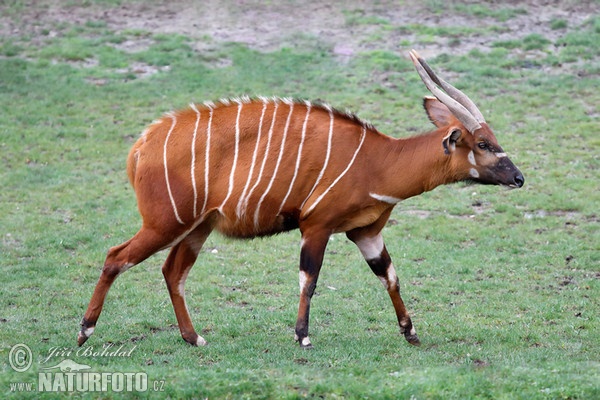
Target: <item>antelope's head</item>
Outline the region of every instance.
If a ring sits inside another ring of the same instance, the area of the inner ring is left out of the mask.
[[[438,129],[442,129],[445,134],[440,145],[444,148],[445,153],[450,157],[450,164],[457,175],[458,180],[473,180],[480,183],[487,184],[503,185],[513,188],[521,188],[524,183],[524,177],[517,167],[511,161],[498,143],[495,136],[479,110],[471,100],[462,92],[438,77],[424,60],[420,57],[416,51],[412,50],[410,56],[421,78],[429,90],[436,97],[425,97],[424,106],[430,119]]]

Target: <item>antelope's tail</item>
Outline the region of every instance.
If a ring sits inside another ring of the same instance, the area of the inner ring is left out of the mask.
[[[140,147],[141,143],[138,140],[131,149],[128,156],[126,169],[130,184],[135,188],[134,184],[135,180],[136,169],[140,153]]]

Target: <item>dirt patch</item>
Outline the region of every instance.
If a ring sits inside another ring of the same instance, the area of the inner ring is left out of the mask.
[[[349,57],[359,52],[374,49],[396,51],[403,50],[402,43],[417,43],[422,56],[429,57],[442,53],[464,54],[474,48],[486,51],[494,41],[516,39],[536,33],[553,42],[564,34],[564,29],[553,29],[551,20],[563,20],[569,28],[577,27],[592,15],[600,13],[600,4],[596,1],[552,1],[539,0],[503,2],[499,5],[482,3],[489,10],[518,10],[515,14],[505,19],[483,13],[458,12],[455,3],[440,2],[444,12],[435,9],[434,2],[407,1],[400,5],[392,1],[373,2],[367,1],[322,2],[318,1],[295,2],[223,1],[212,0],[197,2],[189,0],[169,1],[129,2],[113,7],[98,5],[78,5],[76,1],[43,0],[32,2],[16,11],[5,4],[0,6],[0,32],[3,36],[46,35],[62,24],[84,24],[89,21],[102,21],[112,31],[139,30],[156,33],[179,33],[192,38],[194,47],[200,52],[223,42],[241,42],[254,49],[267,52],[283,47],[300,47],[307,41],[316,39],[329,45],[340,58]],[[460,28],[491,28],[477,30],[482,33],[462,37],[435,38],[427,42],[416,42],[417,36],[408,29],[394,29],[382,30],[381,26],[408,27],[415,24],[433,27]],[[151,43],[147,38],[129,39],[121,45],[132,51],[139,51]],[[477,2],[468,2],[466,8]]]

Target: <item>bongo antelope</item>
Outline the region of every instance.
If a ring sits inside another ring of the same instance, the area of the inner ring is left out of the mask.
[[[127,174],[136,194],[139,211],[143,219],[142,227],[130,240],[110,249],[78,334],[78,345],[82,345],[94,331],[108,291],[117,276],[161,250],[171,248],[162,269],[183,340],[193,345],[204,345],[207,341],[196,333],[186,305],[184,287],[188,274],[209,234],[214,230],[231,237],[246,238],[268,235],[299,228],[302,236],[299,273],[300,297],[294,337],[304,349],[312,347],[309,337],[309,310],[328,240],[332,234],[343,232],[359,248],[367,263],[389,293],[402,334],[409,343],[417,346],[420,342],[400,294],[398,279],[381,233],[394,206],[402,200],[431,190],[440,185],[465,180],[518,188],[524,184],[523,176],[500,146],[478,108],[466,95],[437,76],[414,50],[409,54],[419,75],[434,97],[425,97],[424,108],[436,130],[413,137],[398,139],[387,136],[352,114],[343,113],[327,105],[281,98],[241,98],[191,105],[185,109],[167,114],[149,126],[130,150],[127,162]]]

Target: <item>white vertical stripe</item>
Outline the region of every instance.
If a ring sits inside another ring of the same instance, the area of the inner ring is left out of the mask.
[[[266,189],[260,199],[256,207],[255,212],[254,218],[255,224],[255,228],[258,228],[259,211],[262,203],[268,194],[274,183],[283,155],[285,147],[285,144],[290,123],[294,107],[294,103],[292,102],[286,103],[289,104],[289,111],[284,130],[280,149],[277,161],[271,177],[271,179]]]
[[[209,190],[209,157],[210,153],[211,131],[211,127],[213,116],[213,108],[214,104],[206,103],[205,104],[209,109],[209,118],[207,126],[206,134],[205,157],[205,174],[204,201],[201,213],[202,217],[206,210],[208,200]]]
[[[328,110],[330,118],[330,123],[328,137],[328,142],[325,161],[317,179],[308,195],[303,202],[300,208],[302,209],[307,201],[312,195],[318,185],[323,177],[329,161],[331,151],[333,134],[334,116],[332,110],[329,106]],[[323,106],[326,107],[326,105]]]
[[[349,170],[353,164],[364,142],[366,135],[366,128],[367,127],[363,126],[361,138],[359,145],[355,151],[351,160],[345,169],[330,185],[316,200],[309,208],[306,212],[305,215],[309,214],[324,197],[343,177]]]
[[[240,117],[243,105],[242,100],[233,100],[238,103],[238,110],[236,119],[235,132],[234,158],[230,174],[229,181],[228,191],[226,196],[219,208],[222,213],[222,209],[230,197],[233,190],[234,184],[234,177],[237,165],[238,156],[239,152],[240,130]]]
[[[163,150],[163,159],[165,178],[167,189],[171,203],[175,216],[177,220],[180,224],[184,224],[179,215],[171,189],[170,184],[168,173],[167,158],[167,146],[169,138],[177,122],[176,118],[174,114],[169,115],[172,119],[172,123],[170,128],[165,139]]]
[[[305,103],[307,108],[307,110],[303,125],[301,134],[301,138],[298,150],[295,167],[294,174],[287,192],[280,206],[279,210],[277,214],[279,214],[283,208],[293,188],[294,183],[297,178],[299,172],[299,168],[301,160],[301,156],[306,134],[307,125],[312,106],[310,102],[306,101]]]
[[[193,217],[195,218],[197,214],[197,192],[195,172],[195,164],[196,152],[195,148],[198,126],[200,121],[201,115],[199,111],[193,103],[189,105],[196,114],[196,119],[194,131],[192,139],[191,152],[191,178],[194,196],[193,213]]]
[[[262,162],[257,179],[246,197],[245,202],[244,208],[246,208],[249,200],[255,190],[259,184],[263,174],[266,162],[268,158],[273,132],[274,127],[276,119],[276,114],[278,109],[279,103],[277,99],[273,99],[274,108],[273,115],[270,127],[268,134],[267,142]]]
[[[241,195],[236,209],[236,213],[239,220],[245,212],[245,207],[242,213],[242,206],[244,205],[245,199],[246,194],[250,185],[259,150],[261,137],[262,133],[262,128],[264,117],[268,102],[266,98],[261,98],[263,105],[260,118],[259,123],[256,142],[249,171],[247,180]]]

